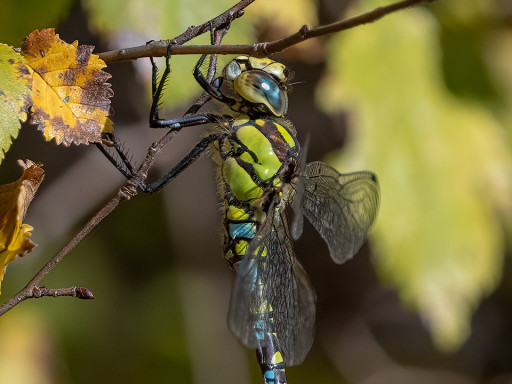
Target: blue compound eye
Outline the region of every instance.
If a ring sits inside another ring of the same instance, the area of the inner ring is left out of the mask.
[[[246,100],[252,103],[265,105],[273,115],[277,116],[283,116],[287,110],[287,95],[285,91],[280,88],[278,84],[270,74],[259,70],[250,70],[241,73],[234,81],[234,88],[239,95]]]

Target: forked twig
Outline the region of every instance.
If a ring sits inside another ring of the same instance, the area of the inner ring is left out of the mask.
[[[49,274],[76,245],[95,227],[118,206],[119,202],[128,198],[129,198],[126,192],[126,188],[120,188],[120,189],[114,198],[109,201],[71,240],[60,252],[56,255],[31,279],[27,285],[14,296],[7,300],[0,308],[0,316],[8,311],[23,301],[29,298],[34,298],[38,296],[33,293],[38,290],[40,281]]]

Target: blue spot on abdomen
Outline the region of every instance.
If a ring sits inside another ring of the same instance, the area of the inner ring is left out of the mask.
[[[228,224],[229,230],[229,234],[232,240],[240,237],[245,238],[253,238],[256,232],[256,224],[254,223],[230,223]]]

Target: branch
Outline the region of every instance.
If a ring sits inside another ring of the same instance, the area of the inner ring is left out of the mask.
[[[260,56],[264,56],[283,51],[283,50],[308,39],[338,32],[362,25],[372,23],[382,18],[387,15],[403,9],[423,3],[432,2],[437,0],[405,0],[378,8],[371,11],[357,16],[316,28],[310,29],[305,25],[296,33],[285,38],[271,42],[257,43],[255,48]]]
[[[94,299],[93,293],[88,289],[84,287],[78,287],[74,286],[70,288],[50,289],[45,287],[41,287],[35,286],[32,291],[32,298],[40,298],[45,296],[54,297],[68,296],[86,300]]]
[[[177,55],[200,54],[242,54],[259,57],[265,57],[283,50],[311,38],[323,36],[373,22],[385,16],[400,10],[423,3],[429,3],[436,0],[404,0],[390,5],[377,8],[369,12],[337,22],[311,29],[305,25],[297,32],[283,39],[251,45],[181,45],[173,46],[172,53]],[[164,57],[167,53],[167,47],[171,41],[177,44],[183,44],[182,41],[189,41],[210,28],[210,22],[214,22],[213,26],[220,25],[216,18],[198,27],[190,28],[183,34],[171,40],[164,40],[156,41],[146,45],[99,53],[99,57],[108,63],[147,57]],[[241,13],[231,15],[232,19],[225,17],[225,23],[240,17]],[[251,1],[242,1],[232,8],[239,6],[245,8]]]
[[[251,4],[255,0],[242,0],[220,15],[206,22],[199,26],[195,26],[190,27],[182,34],[172,39],[156,41],[142,46],[116,50],[102,53],[99,53],[100,58],[107,63],[128,60],[132,60],[144,57],[161,57],[166,56],[168,46],[171,42],[176,45],[173,49],[173,54],[175,48],[182,48],[183,44],[204,33],[208,32],[212,29],[226,29],[236,19],[242,16],[246,7]]]

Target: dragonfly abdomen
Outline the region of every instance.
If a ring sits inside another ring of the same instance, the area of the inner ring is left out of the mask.
[[[245,210],[244,208],[233,205],[229,205],[226,201],[226,210],[224,223],[225,229],[225,245],[224,254],[226,259],[231,267],[235,267],[238,262],[241,261],[249,246],[250,241],[252,240],[256,233],[260,223],[255,218],[254,211],[251,209]]]
[[[271,304],[265,300],[260,306],[252,307],[251,311],[254,317],[254,333],[258,346],[256,350],[259,363],[265,384],[286,384],[285,362],[282,355],[282,351],[273,321],[273,310]],[[236,269],[237,265],[244,259],[252,241],[263,221],[261,217],[263,213],[251,209],[247,209],[227,204],[225,223],[226,231],[225,256],[229,264]],[[264,283],[254,274],[249,288],[255,292],[259,292],[259,296],[263,297],[262,293],[265,288]],[[271,257],[265,248],[253,250],[265,257]]]
[[[285,365],[281,351],[282,350],[276,333],[273,331],[274,325],[272,314],[272,309],[267,303],[259,314],[267,321],[259,320],[255,322],[256,339],[257,338],[261,346],[257,348],[257,356],[265,384],[286,384],[286,378]]]
[[[232,121],[230,133],[219,143],[220,175],[223,186],[225,215],[224,221],[225,231],[225,239],[224,254],[230,266],[237,270],[241,262],[250,259],[253,253],[265,258],[278,256],[268,254],[266,247],[253,249],[251,244],[266,219],[270,204],[278,195],[282,195],[282,189],[293,171],[299,151],[295,129],[287,120],[277,118],[251,119],[244,114]],[[251,319],[259,364],[266,384],[286,384],[285,365],[279,340],[273,320],[272,304],[264,299],[267,284],[255,272],[250,279],[249,290],[263,302],[259,305],[250,302]]]

